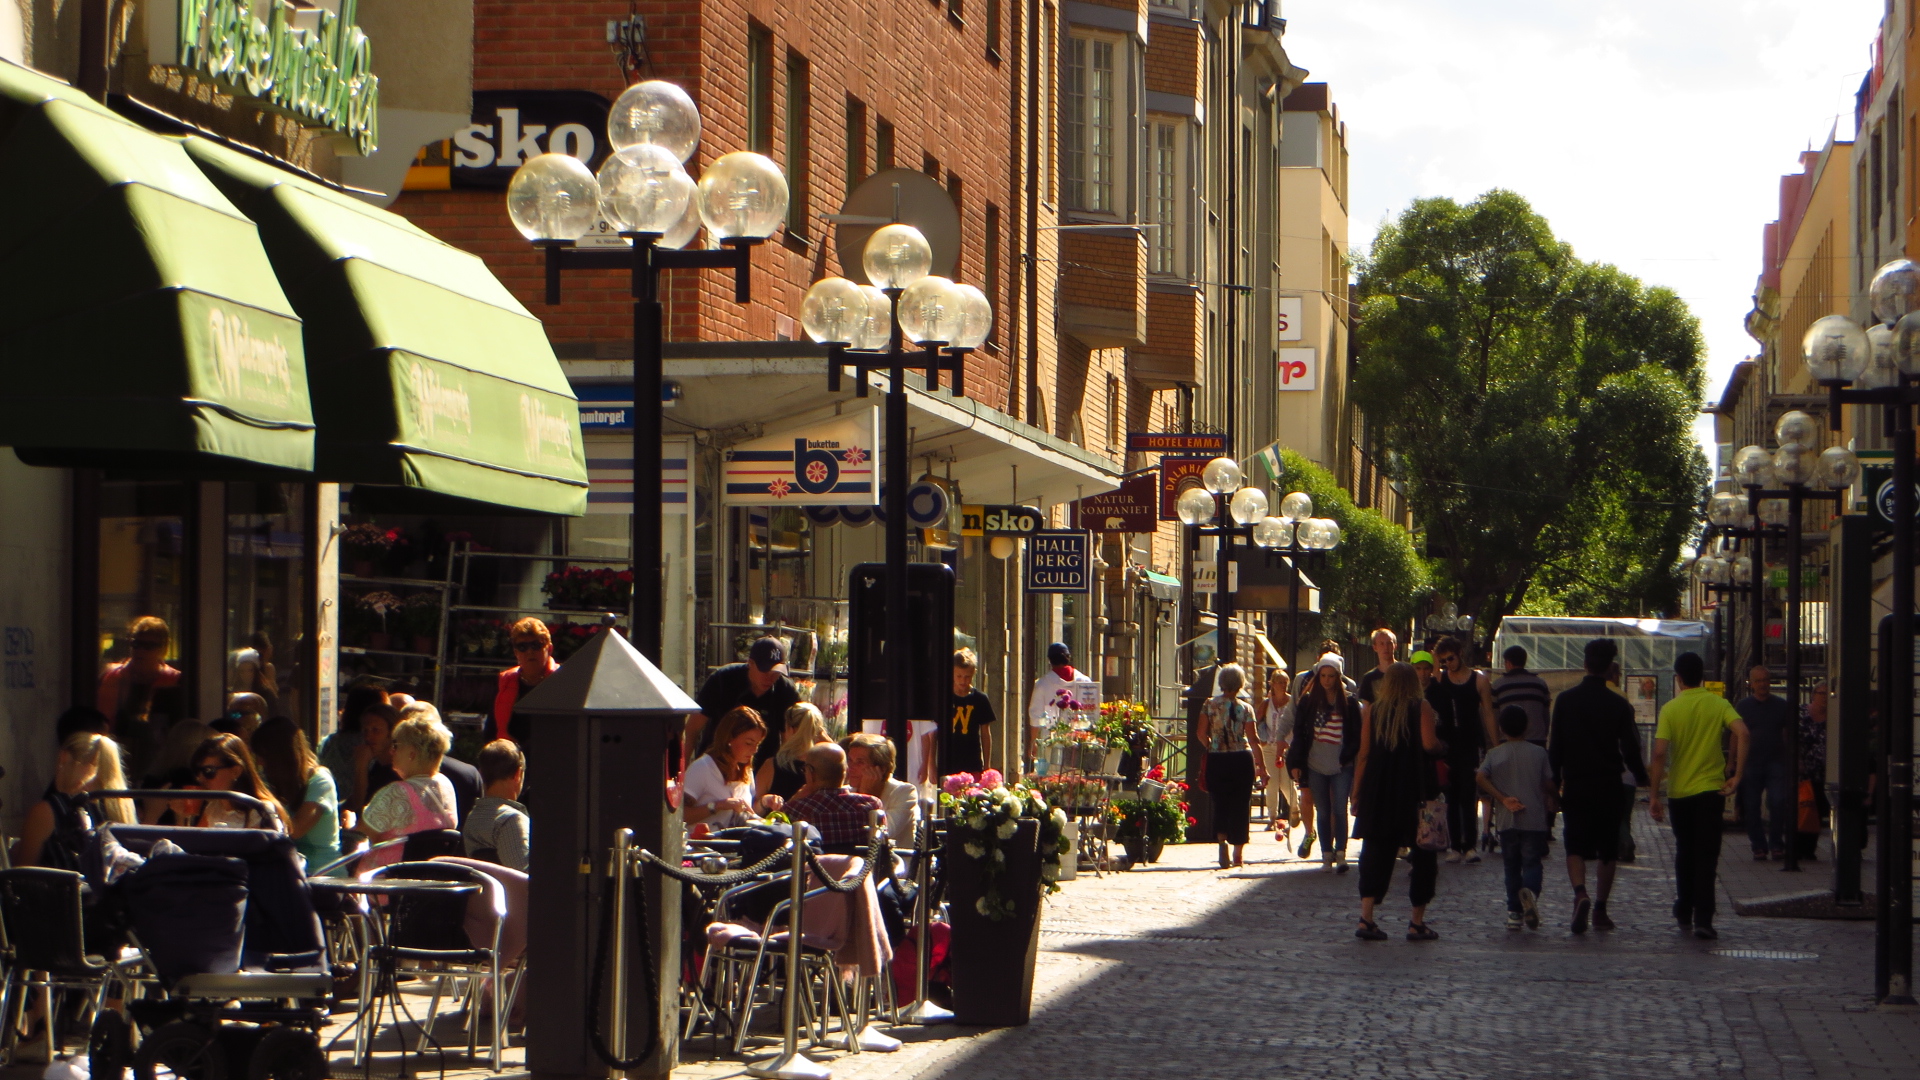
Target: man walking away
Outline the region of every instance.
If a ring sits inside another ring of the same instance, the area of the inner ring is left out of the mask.
[[[1733,707],[1721,696],[1703,688],[1704,662],[1698,654],[1686,651],[1675,658],[1674,671],[1682,690],[1659,712],[1650,771],[1650,814],[1657,823],[1668,820],[1668,806],[1662,802],[1663,783],[1668,789],[1675,846],[1675,878],[1678,895],[1672,913],[1683,930],[1690,927],[1697,938],[1714,940],[1715,885],[1725,797],[1738,789],[1748,754],[1749,730]],[[1734,767],[1729,779],[1721,739],[1729,729],[1733,733]]]
[[[1506,672],[1492,682],[1493,706],[1496,716],[1510,706],[1522,708],[1528,720],[1525,739],[1545,749],[1548,743],[1551,696],[1545,680],[1525,668],[1529,655],[1523,647],[1516,645],[1505,649],[1502,655]]]
[[[1750,669],[1749,682],[1750,693],[1733,706],[1749,730],[1748,756],[1738,793],[1739,809],[1747,830],[1754,861],[1783,860],[1787,838],[1794,828],[1792,769],[1785,755],[1787,726],[1797,721],[1785,698],[1770,693],[1771,671],[1763,664]],[[1763,796],[1767,821],[1762,820]]]
[[[1037,758],[1039,740],[1057,717],[1056,699],[1071,683],[1085,681],[1086,677],[1072,666],[1070,650],[1066,644],[1057,642],[1047,647],[1047,662],[1050,668],[1038,676],[1031,691],[1028,711],[1029,727],[1027,742],[1027,757],[1030,762]]]
[[[1608,637],[1587,642],[1582,660],[1586,674],[1581,683],[1559,695],[1554,704],[1548,753],[1565,819],[1567,868],[1574,895],[1573,933],[1584,933],[1590,924],[1601,931],[1614,929],[1607,907],[1616,872],[1622,820],[1631,810],[1620,798],[1621,776],[1629,772],[1637,783],[1646,783],[1647,773],[1641,757],[1632,705],[1607,685],[1606,677],[1618,654],[1618,644]],[[1598,861],[1597,901],[1587,895],[1586,863]]]
[[[1477,773],[1478,787],[1493,801],[1505,867],[1508,930],[1539,928],[1537,898],[1542,886],[1542,862],[1547,850],[1547,828],[1553,804],[1552,776],[1547,752],[1524,738],[1530,722],[1526,712],[1517,706],[1510,706],[1500,712],[1499,723],[1503,741],[1486,755]]]

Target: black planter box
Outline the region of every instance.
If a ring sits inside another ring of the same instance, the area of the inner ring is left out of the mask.
[[[992,1027],[1024,1026],[1030,1019],[1041,902],[1041,860],[1038,848],[1039,821],[1021,819],[1012,838],[999,842],[1006,859],[998,882],[1002,899],[1014,901],[1015,910],[996,922],[979,913],[974,903],[985,893],[984,861],[966,854],[963,845],[972,834],[963,829],[951,830],[944,859],[952,934],[949,963],[956,1023]]]

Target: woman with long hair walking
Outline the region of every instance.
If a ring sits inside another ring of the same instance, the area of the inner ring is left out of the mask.
[[[1409,897],[1412,908],[1407,933],[1408,941],[1433,940],[1439,936],[1425,924],[1426,907],[1434,895],[1437,878],[1437,853],[1418,844],[1421,806],[1440,792],[1434,759],[1441,745],[1435,731],[1436,713],[1421,693],[1417,675],[1409,664],[1397,661],[1388,669],[1361,733],[1355,772],[1353,800],[1356,836],[1364,840],[1360,861],[1361,912],[1356,936],[1364,940],[1383,940],[1388,936],[1374,921],[1375,906],[1388,892],[1398,851],[1407,847],[1412,870]]]
[[[1315,664],[1310,679],[1295,706],[1293,732],[1286,764],[1301,789],[1311,792],[1311,803],[1317,812],[1323,872],[1347,872],[1348,808],[1355,761],[1360,748],[1361,709],[1357,698],[1345,688],[1340,657],[1325,653]]]
[[[1245,685],[1245,672],[1238,664],[1226,664],[1220,668],[1216,677],[1217,694],[1208,700],[1202,711],[1200,737],[1208,752],[1205,764],[1206,788],[1212,799],[1215,829],[1219,845],[1219,862],[1222,869],[1242,865],[1250,826],[1250,805],[1256,774],[1264,778],[1266,767],[1256,751],[1259,746],[1253,710],[1239,695]],[[1229,861],[1228,846],[1234,848]]]

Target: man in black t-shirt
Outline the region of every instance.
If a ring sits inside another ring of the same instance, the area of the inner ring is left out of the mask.
[[[1371,635],[1370,644],[1377,660],[1376,666],[1362,674],[1357,681],[1355,696],[1369,708],[1375,697],[1378,683],[1395,659],[1397,647],[1397,638],[1393,631],[1384,627],[1375,630]]]
[[[778,638],[764,637],[751,644],[748,661],[724,666],[714,670],[694,696],[702,711],[688,716],[683,744],[691,748],[684,758],[690,762],[708,749],[713,723],[737,706],[753,708],[767,726],[768,736],[762,741],[754,762],[755,768],[774,755],[780,745],[787,710],[800,701],[798,690],[788,677],[784,647]]]
[[[938,760],[932,768],[931,780],[962,772],[976,774],[984,770],[991,756],[992,742],[991,726],[997,720],[988,696],[972,686],[979,662],[971,649],[963,648],[954,653],[952,711],[932,736]]]

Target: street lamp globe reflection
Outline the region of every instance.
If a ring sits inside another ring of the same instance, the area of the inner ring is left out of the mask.
[[[1709,503],[1707,516],[1713,524],[1725,527],[1735,525],[1744,511],[1744,503],[1739,497],[1728,492],[1715,493]]]
[[[1731,562],[1731,569],[1730,576],[1732,584],[1741,585],[1752,584],[1752,559],[1748,556],[1742,555],[1734,558]]]
[[[1781,415],[1775,425],[1776,439],[1782,444],[1791,442],[1810,446],[1818,441],[1819,425],[1813,417],[1804,411],[1792,410]]]
[[[1244,477],[1241,469],[1232,458],[1220,457],[1212,460],[1202,469],[1201,479],[1207,490],[1215,494],[1225,494],[1239,489],[1242,485]]]
[[[1873,359],[1857,382],[1857,386],[1864,389],[1878,389],[1896,386],[1899,382],[1900,370],[1897,349],[1898,335],[1892,327],[1877,323],[1865,329]]]
[[[1920,267],[1908,259],[1897,259],[1884,264],[1876,272],[1869,286],[1870,305],[1874,317],[1883,324],[1892,325],[1909,313],[1920,308]]]
[[[657,247],[676,250],[684,248],[695,238],[702,226],[697,186],[688,199],[680,217],[664,233],[656,243]]]
[[[1324,549],[1331,549],[1337,546],[1342,539],[1343,533],[1337,521],[1330,518],[1321,518],[1321,534]]]
[[[1771,526],[1785,526],[1789,520],[1789,505],[1788,500],[1778,498],[1762,499],[1759,506],[1759,518],[1762,523]]]
[[[1734,457],[1733,470],[1736,480],[1743,486],[1769,487],[1772,479],[1772,457],[1762,448],[1756,445],[1749,445],[1741,449]]]
[[[811,339],[818,343],[852,344],[864,332],[869,316],[868,298],[858,284],[841,277],[829,277],[815,283],[808,290],[801,305],[800,318],[802,326]]]
[[[1256,487],[1243,487],[1234,493],[1229,502],[1229,511],[1235,522],[1241,525],[1252,525],[1266,518],[1269,508],[1268,498],[1265,492]]]
[[[862,262],[863,268],[872,284],[881,289],[903,289],[931,272],[932,262],[931,247],[923,234],[913,226],[895,223],[878,228],[869,239],[863,251]]]
[[[1804,485],[1812,481],[1816,456],[1808,445],[1798,442],[1784,442],[1775,451],[1773,457],[1773,477],[1778,483],[1789,486]]]
[[[1824,487],[1835,490],[1849,488],[1859,479],[1861,468],[1858,457],[1846,447],[1834,446],[1822,452],[1815,467],[1815,482]]]
[[[1215,517],[1215,499],[1206,491],[1197,487],[1190,487],[1176,499],[1176,514],[1183,525],[1198,526],[1210,523]]]
[[[965,296],[954,282],[942,276],[925,275],[904,288],[900,298],[898,316],[903,336],[916,343],[950,344],[963,327]]]
[[[1296,523],[1302,522],[1312,517],[1313,507],[1311,497],[1304,492],[1294,491],[1282,498],[1280,506],[1280,516]]]
[[[698,184],[702,220],[712,235],[719,238],[767,239],[785,222],[789,207],[789,187],[778,165],[764,155],[746,151],[736,151],[722,156],[704,170]]]
[[[679,161],[667,149],[643,143],[609,155],[599,171],[600,205],[604,219],[619,232],[666,234],[682,221],[695,192],[695,185]]]
[[[984,344],[991,331],[993,323],[993,313],[990,301],[983,291],[970,284],[961,283],[955,286],[961,296],[961,323],[950,343],[955,348],[977,349]]]
[[[599,219],[601,194],[598,182],[582,161],[570,155],[547,153],[530,158],[515,171],[507,190],[507,208],[510,219],[523,236],[532,241],[575,241],[592,229]]]
[[[688,160],[697,146],[701,132],[701,121],[697,107],[684,89],[670,82],[650,80],[628,87],[616,100],[609,112],[607,131],[610,143],[616,152],[640,145],[660,146],[681,162]]]
[[[1274,548],[1287,546],[1290,542],[1294,523],[1278,517],[1266,516],[1255,523],[1252,532],[1252,540],[1255,545],[1264,548]]]
[[[871,285],[858,285],[867,302],[867,317],[863,325],[855,331],[855,337],[849,344],[853,349],[875,351],[887,348],[892,330],[892,301],[884,291]]]
[[[1803,357],[1808,371],[1816,380],[1853,382],[1858,379],[1872,361],[1871,346],[1864,331],[1849,318],[1839,315],[1829,315],[1815,321],[1808,329],[1803,339]]]

